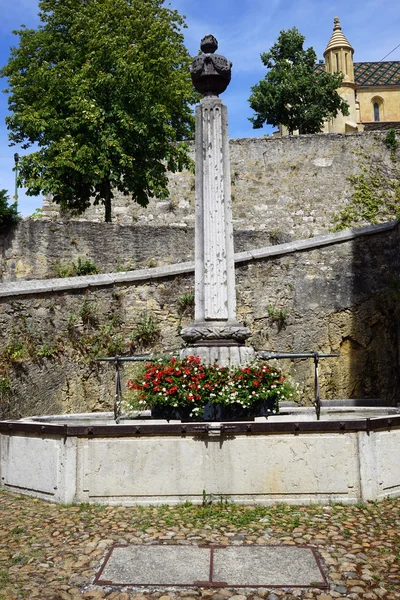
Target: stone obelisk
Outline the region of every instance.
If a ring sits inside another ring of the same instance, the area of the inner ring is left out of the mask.
[[[226,89],[230,81],[232,63],[222,56],[214,53],[218,47],[217,39],[208,34],[201,42],[202,54],[195,58],[190,67],[193,85],[203,96],[196,110],[195,164],[196,174],[195,239],[195,322],[181,331],[181,335],[188,346],[182,350],[182,356],[199,355],[205,363],[211,364],[217,361],[220,365],[243,364],[248,362],[254,353],[253,348],[245,346],[245,341],[251,334],[250,330],[237,321],[231,199],[230,170],[227,109],[218,96]]]

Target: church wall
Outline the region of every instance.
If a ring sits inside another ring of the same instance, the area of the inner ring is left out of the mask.
[[[400,121],[400,86],[376,86],[378,87],[358,88],[357,93],[357,98],[360,104],[360,116],[362,122],[369,122],[374,121],[374,113],[373,100],[376,98],[381,99],[383,105],[380,111],[380,121]]]

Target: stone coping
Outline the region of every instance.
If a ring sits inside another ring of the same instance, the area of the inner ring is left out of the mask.
[[[2,284],[0,288],[0,297],[6,297],[44,293],[49,293],[94,287],[100,287],[109,286],[120,283],[129,283],[139,281],[149,281],[161,278],[191,273],[194,271],[194,261],[143,269],[133,271],[64,278],[56,278],[41,280],[19,281]],[[342,243],[366,236],[379,234],[396,229],[400,225],[398,220],[390,222],[342,231],[301,240],[295,240],[291,242],[238,253],[235,254],[235,264],[285,255]]]
[[[121,419],[120,423],[116,424],[111,413],[86,413],[71,415],[54,415],[47,417],[30,417],[18,420],[0,421],[0,433],[7,435],[36,433],[66,437],[133,437],[152,435],[196,435],[209,436],[252,435],[284,433],[296,435],[303,433],[312,433],[358,431],[368,432],[384,429],[390,430],[400,428],[400,417],[398,408],[387,408],[385,416],[377,416],[374,408],[364,409],[371,412],[371,416],[359,417],[344,413],[338,419],[314,420],[312,407],[307,411],[306,421],[302,413],[304,407],[286,419],[262,418],[254,421],[230,422],[192,422],[168,421],[145,419]]]

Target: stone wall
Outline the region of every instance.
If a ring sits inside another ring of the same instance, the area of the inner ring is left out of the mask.
[[[384,144],[386,132],[304,135],[296,137],[232,139],[230,143],[233,220],[234,229],[257,230],[266,231],[278,242],[305,238],[327,232],[333,226],[334,216],[347,203],[355,191],[348,177],[375,170],[378,165],[387,182],[398,178],[397,165],[390,157],[391,152]],[[170,198],[165,201],[152,200],[145,209],[129,201],[128,197],[117,195],[114,201],[113,220],[118,223],[143,225],[155,227],[166,226],[177,228],[194,227],[194,173],[184,172],[170,175]],[[95,221],[104,221],[104,210],[101,205],[90,209],[80,218]],[[45,218],[59,219],[58,207],[44,202]]]
[[[331,236],[307,244],[300,242],[266,249],[264,253],[247,252],[236,256],[238,316],[253,331],[252,344],[259,350],[340,352],[340,358],[321,360],[320,373],[322,398],[382,398],[396,403],[399,392],[399,292],[400,286],[399,227],[390,225],[361,231],[352,239],[343,235]],[[172,268],[162,267],[136,277],[126,274],[119,277],[78,278],[45,282],[49,291],[21,293],[23,282],[4,285],[0,298],[0,412],[2,417],[62,412],[111,409],[113,399],[113,367],[93,360],[98,356],[153,350],[160,352],[180,348],[179,327],[191,322],[190,308],[181,318],[178,313],[178,301],[194,288],[193,266],[188,265],[174,275]],[[311,402],[313,393],[313,361],[311,360],[280,361],[284,370],[291,373],[302,389],[301,403]],[[146,338],[144,318],[150,316],[158,325],[161,335]],[[66,289],[55,290],[56,283]],[[41,283],[32,281],[32,289]],[[140,344],[137,335],[143,333]],[[136,341],[130,338],[133,331]]]
[[[50,222],[28,220],[21,222],[5,234],[0,234],[0,281],[29,280],[56,277],[60,267],[76,264],[79,258],[89,259],[101,273],[130,270],[176,263],[194,259],[194,230],[190,228],[172,228],[164,226],[155,227],[134,225],[122,226],[117,224],[76,221]],[[236,230],[235,235],[235,247],[238,252],[268,245],[275,241],[266,231],[246,231]]]
[[[306,238],[328,232],[333,226],[334,216],[354,195],[354,184],[347,179],[352,175],[380,173],[380,184],[387,182],[389,198],[393,191],[392,182],[398,179],[397,163],[391,159],[391,152],[384,143],[386,133],[375,132],[359,134],[310,135],[287,138],[259,138],[230,140],[235,251]],[[94,207],[78,220],[69,218],[65,213],[60,221],[53,220],[60,215],[55,205],[44,207],[44,221],[25,220],[6,234],[0,234],[0,275],[4,281],[54,277],[59,265],[75,263],[79,257],[90,259],[103,272],[140,268],[151,265],[169,264],[193,259],[194,250],[194,174],[187,172],[170,175],[170,200],[162,202],[153,200],[146,209],[130,203],[126,197],[120,196],[114,202],[114,224],[101,223],[103,211],[102,207]],[[389,217],[382,215],[384,221]]]

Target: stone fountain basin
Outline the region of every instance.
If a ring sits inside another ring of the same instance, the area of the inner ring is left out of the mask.
[[[400,495],[400,461],[396,459],[400,440],[400,409],[383,407],[323,407],[319,422],[312,408],[283,407],[281,414],[248,422],[224,423],[182,423],[150,420],[148,414],[142,414],[138,420],[124,419],[117,426],[109,413],[41,416],[0,422],[0,465],[1,487],[10,491],[27,494],[59,503],[85,502],[123,505],[176,504],[187,501],[202,503],[203,492],[216,500],[221,498],[241,503],[266,505],[281,502],[296,504],[342,502],[346,504]]]
[[[151,418],[151,411],[147,410],[137,414],[129,418],[122,418],[117,425],[114,419],[112,413],[87,413],[54,415],[29,417],[21,420],[21,422],[34,423],[43,423],[63,425],[86,426],[94,426],[98,425],[107,426],[118,426],[133,424],[133,423],[140,424],[148,423]],[[355,405],[353,406],[325,406],[321,407],[320,421],[333,420],[373,418],[400,415],[400,408],[394,407],[362,406]],[[286,407],[281,410],[279,414],[263,417],[256,418],[254,422],[263,423],[285,422],[302,421],[317,421],[315,410],[313,407]],[[151,424],[165,424],[169,421],[161,420],[151,420]],[[181,423],[181,421],[170,420],[169,423]]]

